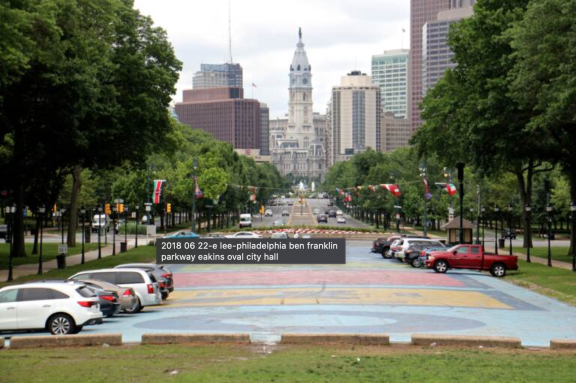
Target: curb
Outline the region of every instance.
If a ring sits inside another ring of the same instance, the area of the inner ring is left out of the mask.
[[[448,346],[471,347],[492,347],[517,349],[522,347],[520,339],[515,337],[500,337],[478,336],[466,336],[446,335],[416,334],[411,337],[412,339],[411,344],[418,346]]]
[[[156,344],[154,345],[167,344],[198,343],[218,343],[241,344],[249,344],[251,343],[249,334],[195,334],[178,333],[174,334],[143,334],[141,344],[144,345]]]
[[[389,335],[383,334],[282,334],[280,344],[297,344],[301,345],[328,344],[365,345],[390,345]]]
[[[38,348],[41,347],[59,347],[90,346],[105,346],[103,345],[117,346],[122,345],[122,334],[102,334],[98,335],[75,335],[53,336],[22,336],[12,337],[10,340],[10,349]]]
[[[554,339],[550,341],[550,349],[553,350],[576,350],[576,340],[558,339]]]

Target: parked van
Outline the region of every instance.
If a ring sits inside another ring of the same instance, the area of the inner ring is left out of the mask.
[[[250,227],[251,229],[252,225],[252,221],[251,214],[241,214],[240,217],[239,227],[241,228]]]
[[[93,216],[92,225],[92,233],[98,233],[99,229],[101,230],[101,233],[103,233],[108,230],[109,230],[108,223],[108,216],[105,214],[97,214]]]

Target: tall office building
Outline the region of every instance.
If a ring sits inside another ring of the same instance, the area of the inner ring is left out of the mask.
[[[422,71],[423,41],[423,27],[427,22],[437,20],[438,12],[449,9],[452,2],[457,2],[460,0],[411,0],[411,13],[410,17],[411,21],[410,32],[410,59],[409,84],[410,104],[409,106],[412,125],[412,132],[415,132],[422,123],[420,116],[420,112],[419,105],[423,97]]]
[[[391,152],[399,148],[408,146],[411,135],[411,124],[409,119],[395,117],[393,113],[388,112],[382,114],[382,120],[381,124],[382,128],[381,151],[384,152]]]
[[[307,56],[302,38],[302,34],[300,29],[298,42],[289,71],[289,105],[288,120],[285,129],[280,130],[274,125],[271,130],[271,135],[275,138],[271,148],[273,162],[282,175],[292,174],[296,176],[322,180],[326,169],[324,147],[318,139],[314,124],[312,93],[312,69]]]
[[[261,120],[260,124],[261,130],[261,139],[260,156],[270,156],[269,144],[270,130],[269,126],[270,120],[270,115],[268,106],[264,103],[260,103],[260,112]]]
[[[450,25],[473,15],[473,6],[474,0],[451,0],[451,9],[439,12],[435,21],[429,21],[424,24],[423,29],[422,68],[422,89],[424,96],[428,89],[432,88],[444,74],[447,68],[455,68],[456,64],[452,60],[454,55],[447,43]]]
[[[384,113],[391,113],[398,118],[408,118],[408,62],[409,50],[401,50],[396,50],[384,51],[383,54],[372,56],[372,80],[374,84],[379,86],[381,90],[381,100]]]
[[[331,161],[330,165],[337,162],[344,161],[357,153],[365,151],[369,147],[377,151],[381,151],[381,98],[380,87],[372,84],[372,77],[358,71],[354,71],[345,76],[341,77],[341,85],[333,87],[332,93],[330,117],[331,121],[331,140],[330,147],[332,151],[330,155]]]
[[[201,64],[201,70],[195,73],[193,77],[193,89],[201,89],[223,87],[230,87],[243,88],[243,71],[240,64],[227,63],[223,64]]]
[[[184,90],[183,102],[177,103],[175,109],[180,121],[194,129],[201,129],[212,134],[215,138],[229,143],[236,149],[261,149],[261,118],[260,103],[256,100],[243,98],[243,88],[222,87],[218,88]]]

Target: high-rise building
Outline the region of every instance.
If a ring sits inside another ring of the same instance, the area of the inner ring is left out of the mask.
[[[223,87],[230,87],[243,88],[243,71],[240,64],[227,63],[223,64],[201,64],[201,70],[195,73],[193,77],[193,89],[201,89]]]
[[[261,137],[260,156],[270,156],[270,141],[269,143],[270,131],[269,126],[270,120],[269,115],[270,115],[268,106],[264,103],[260,103],[260,112],[261,120],[260,124],[261,130]]]
[[[384,113],[390,113],[399,118],[408,118],[408,62],[409,50],[402,49],[400,50],[394,50],[384,51],[383,54],[372,56],[372,80],[374,84],[379,86],[381,90],[381,100]]]
[[[399,148],[404,147],[409,145],[409,141],[411,137],[411,124],[409,119],[395,117],[393,113],[388,112],[382,114],[382,121],[381,123],[382,129],[381,152],[391,152]]]
[[[238,88],[225,87],[218,88],[184,90],[183,102],[176,104],[176,112],[180,121],[194,129],[201,129],[212,134],[215,138],[229,143],[236,149],[261,149],[261,117],[260,104],[257,100],[243,99],[243,88]]]
[[[296,176],[322,180],[326,169],[324,147],[318,139],[314,123],[312,92],[312,69],[307,56],[302,39],[302,34],[300,29],[297,47],[289,71],[289,103],[288,120],[285,129],[277,129],[276,125],[271,126],[271,134],[273,141],[271,148],[272,160],[282,175],[292,174]]]
[[[380,152],[381,146],[381,98],[380,87],[372,84],[372,77],[358,71],[354,71],[345,76],[341,77],[341,85],[333,87],[332,94],[330,117],[331,121],[331,141],[330,145],[332,152],[330,156],[332,163],[344,161],[353,155],[365,151],[368,147]]]
[[[433,87],[444,74],[447,68],[455,68],[456,64],[452,61],[454,55],[447,43],[450,25],[473,15],[473,0],[452,0],[451,9],[439,12],[435,21],[429,21],[424,24],[423,29],[422,68],[422,90],[424,95],[428,89]]]
[[[456,2],[460,0],[411,0],[410,31],[410,51],[409,92],[410,96],[409,103],[410,114],[412,125],[412,132],[415,132],[421,124],[419,104],[421,103],[423,96],[422,71],[423,43],[423,27],[427,22],[437,20],[438,12],[449,9],[451,1]]]

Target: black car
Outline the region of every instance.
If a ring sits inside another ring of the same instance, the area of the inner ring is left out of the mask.
[[[335,218],[337,217],[336,210],[330,210],[328,216],[330,218]]]
[[[507,239],[510,238],[515,240],[516,238],[516,233],[515,229],[505,228],[507,229],[502,230],[501,234],[501,238]]]
[[[324,214],[319,214],[317,218],[317,222],[319,223],[323,222],[324,223],[328,223],[328,217]]]
[[[111,317],[117,314],[121,309],[121,305],[119,301],[118,296],[115,292],[106,290],[93,286],[86,287],[94,292],[99,298],[100,310],[105,317]]]

